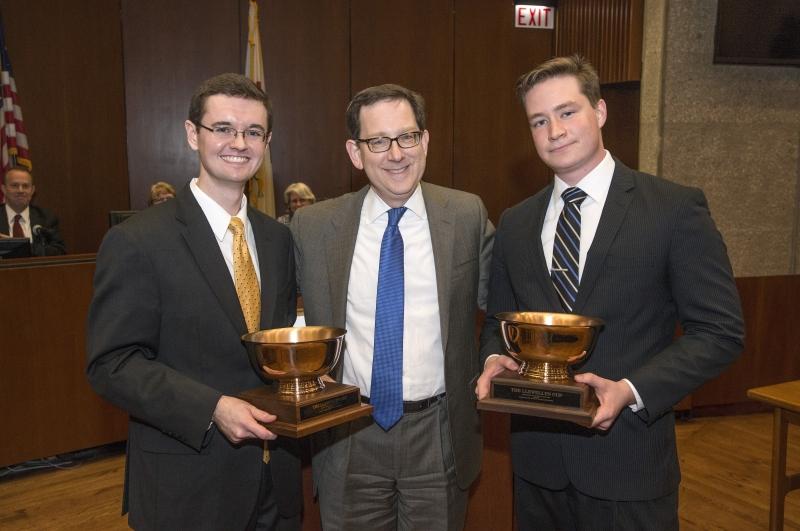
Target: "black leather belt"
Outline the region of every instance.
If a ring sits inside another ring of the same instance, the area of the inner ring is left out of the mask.
[[[403,410],[404,414],[419,412],[424,410],[435,404],[445,397],[447,393],[444,393],[425,399],[417,401],[403,401]],[[362,395],[360,400],[364,403],[369,404],[371,399]]]

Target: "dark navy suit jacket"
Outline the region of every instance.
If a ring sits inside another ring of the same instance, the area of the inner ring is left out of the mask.
[[[617,159],[610,189],[583,272],[574,313],[601,318],[606,322],[594,350],[578,372],[592,372],[611,380],[629,379],[640,394],[646,409],[635,413],[625,407],[607,433],[585,429],[565,422],[519,416],[512,416],[512,457],[514,472],[528,481],[551,489],[560,489],[571,483],[580,491],[593,497],[616,500],[640,500],[657,498],[677,490],[680,476],[675,443],[673,405],[707,380],[721,373],[742,351],[743,327],[740,304],[724,242],[711,218],[703,192],[629,169]],[[482,332],[481,353],[483,361],[491,354],[504,352],[495,313],[506,311],[563,312],[548,272],[540,239],[544,218],[552,192],[552,185],[503,213],[496,235],[486,323]],[[675,339],[676,325],[680,324],[683,334]]]

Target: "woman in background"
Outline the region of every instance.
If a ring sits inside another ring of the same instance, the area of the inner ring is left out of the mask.
[[[160,181],[153,184],[150,189],[150,195],[149,204],[150,206],[164,202],[170,199],[175,198],[176,192],[173,186],[168,183]]]
[[[289,185],[284,192],[284,199],[287,210],[287,213],[277,218],[278,221],[284,224],[289,224],[294,213],[298,209],[314,203],[316,199],[310,188],[305,184],[301,182],[297,182]]]

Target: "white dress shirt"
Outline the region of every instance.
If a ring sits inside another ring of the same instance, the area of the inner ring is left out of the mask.
[[[577,187],[587,193],[587,198],[581,203],[581,222],[579,272],[579,280],[582,276],[588,253],[596,233],[611,183],[615,167],[615,163],[607,149],[604,159],[593,169],[577,183]],[[561,195],[569,186],[556,175],[554,181],[554,187],[544,221],[541,236],[542,246],[548,268],[552,270],[552,255],[557,223],[564,205]],[[635,386],[626,378],[622,380],[627,383],[633,392],[636,403],[629,406],[634,412],[645,407]]]
[[[32,241],[32,235],[30,223],[30,210],[28,206],[20,213],[21,217],[19,222],[25,237]],[[5,213],[7,217],[9,230],[8,235],[13,237],[13,227],[14,219],[17,214],[8,204],[5,204]]]
[[[445,392],[444,366],[435,265],[427,214],[420,185],[404,205],[407,209],[398,225],[403,239],[404,261],[403,394],[403,401],[418,401]],[[361,212],[358,231],[349,278],[346,313],[346,344],[343,356],[342,382],[360,387],[362,395],[370,396],[378,273],[382,238],[388,222],[388,205],[370,188],[365,197]]]
[[[228,228],[230,223],[231,215],[213,199],[197,186],[197,177],[190,182],[190,188],[206,217],[217,240],[219,247],[232,279],[235,281],[233,265],[233,234]],[[245,236],[250,254],[255,268],[259,283],[261,284],[260,272],[258,258],[253,231],[247,215],[247,198],[243,195],[241,201],[240,211],[235,215],[243,221],[245,229]]]
[[[597,166],[581,179],[577,186],[588,195],[581,205],[580,249],[579,266],[579,280],[582,275],[589,249],[593,241],[610,186],[615,166],[615,162],[607,150],[605,157]],[[555,175],[553,191],[547,211],[545,215],[541,236],[542,248],[549,271],[552,267],[552,255],[556,229],[558,220],[564,205],[561,195],[570,186]]]

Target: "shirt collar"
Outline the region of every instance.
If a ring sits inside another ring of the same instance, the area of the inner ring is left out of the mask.
[[[588,198],[602,205],[604,204],[610,187],[615,167],[615,162],[613,158],[607,150],[605,150],[605,156],[599,164],[580,180],[577,186],[587,194]],[[552,200],[557,203],[561,198],[563,191],[570,187],[556,175],[554,181],[554,187]]]
[[[15,217],[18,214],[8,204],[4,204],[7,218],[9,222],[9,230],[11,230],[11,226]],[[20,221],[24,224],[29,224],[30,214],[30,210],[27,206],[23,211],[19,213],[22,216]]]
[[[362,209],[363,214],[369,223],[374,223],[392,207],[388,206],[378,195],[371,186],[370,187],[365,197]],[[402,219],[411,214],[420,219],[427,219],[427,214],[424,199],[422,193],[422,188],[419,183],[414,192],[404,205],[408,210]]]
[[[202,190],[197,184],[198,178],[193,178],[190,184],[190,188],[206,217],[217,240],[221,242],[227,233],[231,217],[226,210],[222,207]],[[249,222],[247,215],[247,201],[244,195],[242,195],[240,210],[236,214],[243,222],[247,229]]]

